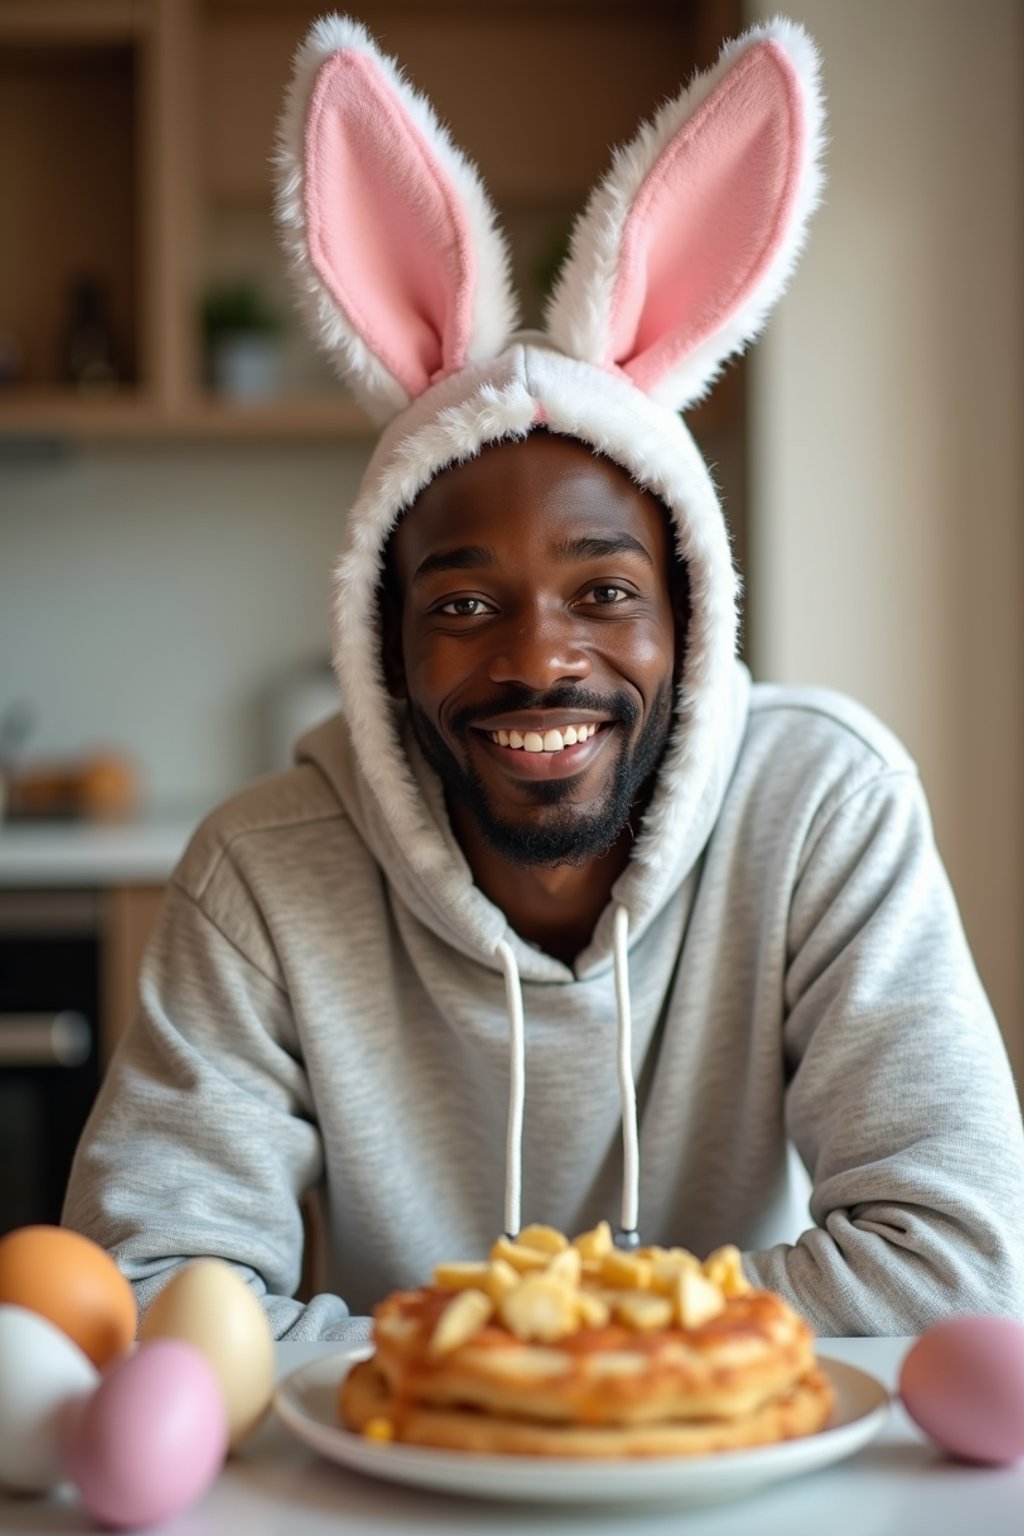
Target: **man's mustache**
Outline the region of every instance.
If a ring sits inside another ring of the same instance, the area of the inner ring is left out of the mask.
[[[637,723],[640,711],[634,699],[623,690],[604,695],[568,683],[542,692],[511,685],[488,701],[465,706],[451,716],[451,730],[460,735],[480,722],[504,713],[551,710],[575,710],[592,712],[619,723],[629,730]]]

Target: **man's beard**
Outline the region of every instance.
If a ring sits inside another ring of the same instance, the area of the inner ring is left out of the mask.
[[[452,733],[460,739],[476,721],[517,710],[586,710],[606,716],[620,732],[621,742],[608,790],[600,802],[584,811],[572,802],[577,783],[574,777],[523,782],[522,787],[539,809],[562,806],[564,810],[532,820],[528,809],[521,810],[519,820],[504,820],[492,806],[484,785],[472,765],[464,768],[427,715],[410,700],[410,720],[424,756],[441,780],[448,803],[466,805],[489,846],[508,861],[520,866],[580,865],[609,851],[615,844],[658,767],[673,727],[671,685],[663,682],[632,750],[628,744],[640,712],[632,697],[623,691],[604,697],[566,684],[545,694],[506,691],[500,700],[459,712],[452,720]]]

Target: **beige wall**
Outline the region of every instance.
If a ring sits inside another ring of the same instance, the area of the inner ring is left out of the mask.
[[[257,773],[275,765],[267,751],[274,690],[290,671],[329,654],[330,573],[344,520],[366,461],[366,443],[338,444],[115,445],[0,461],[0,714],[17,699],[31,706],[36,724],[25,755],[70,759],[99,749],[127,753],[137,767],[145,812],[192,817]]]
[[[1018,0],[856,0],[801,0],[785,9],[808,26],[822,48],[830,113],[829,190],[800,270],[752,365],[751,650],[759,676],[833,684],[856,694],[894,727],[916,754],[980,970],[1000,1015],[1020,1080],[1024,1080],[1024,685],[1024,625],[1019,587],[1024,573],[1024,369],[1021,285],[1024,260],[1024,11]],[[774,13],[772,5],[751,7],[750,20]]]

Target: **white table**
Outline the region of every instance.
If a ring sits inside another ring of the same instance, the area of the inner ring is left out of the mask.
[[[238,1458],[231,1461],[201,1504],[158,1529],[162,1536],[364,1536],[446,1536],[450,1532],[602,1535],[615,1536],[881,1536],[1020,1536],[1024,1529],[1024,1462],[1011,1469],[977,1469],[946,1461],[926,1442],[896,1403],[880,1436],[854,1458],[763,1491],[741,1501],[698,1510],[566,1508],[494,1503],[430,1494],[366,1479],[321,1459],[290,1436],[276,1420],[266,1424]],[[70,1493],[43,1499],[0,1499],[0,1531],[6,1536],[43,1532],[84,1535],[96,1529]],[[862,1368],[893,1389],[909,1339],[827,1340],[821,1340],[820,1352]],[[286,1344],[277,1347],[281,1375],[338,1346]]]

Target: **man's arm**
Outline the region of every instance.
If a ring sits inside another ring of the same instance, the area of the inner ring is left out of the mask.
[[[303,1244],[300,1198],[322,1175],[321,1143],[288,998],[277,979],[227,937],[181,883],[172,885],[142,970],[140,1013],[113,1060],[76,1155],[62,1220],[109,1249],[133,1285],[143,1311],[175,1267],[192,1257],[210,1254],[233,1263],[263,1302],[275,1336],[299,1339],[340,1338],[357,1342],[368,1335],[367,1321],[351,1319],[340,1297],[320,1294],[306,1307],[293,1296],[299,1281]]]
[[[830,809],[809,840],[791,905],[786,986],[787,1127],[813,1181],[811,1212],[815,1225],[796,1243],[746,1257],[750,1276],[794,1300],[822,1333],[908,1334],[956,1311],[1024,1315],[1024,1147],[1020,1112],[1003,1043],[971,959],[951,891],[935,847],[924,797],[914,773],[884,772]]]

